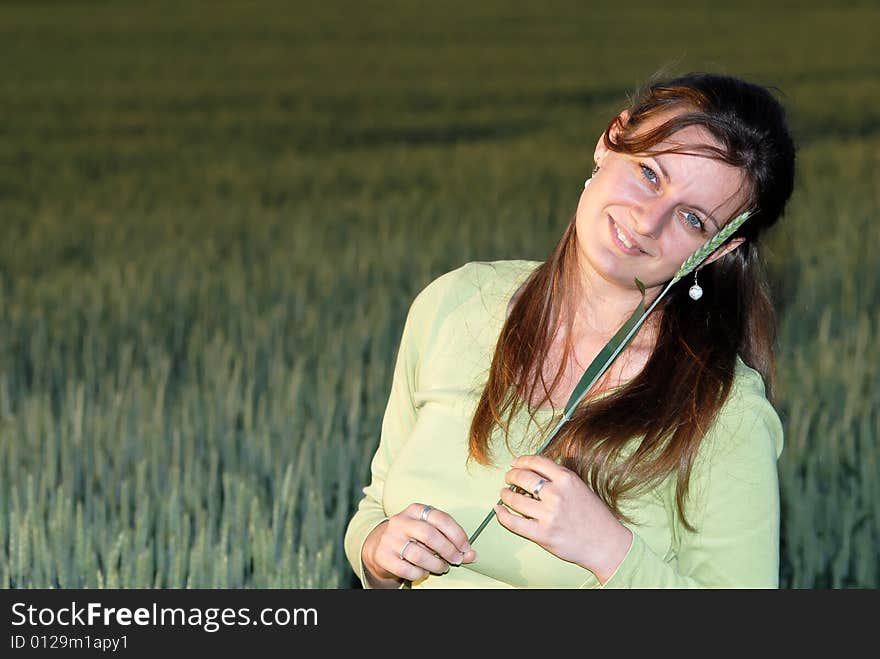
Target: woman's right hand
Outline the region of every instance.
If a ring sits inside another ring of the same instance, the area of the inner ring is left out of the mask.
[[[362,553],[362,560],[368,573],[366,578],[374,577],[370,582],[376,587],[397,587],[404,580],[414,581],[431,574],[442,574],[448,571],[450,566],[473,562],[478,556],[469,545],[466,532],[447,512],[418,503],[412,503],[402,511],[376,527],[366,539]],[[423,514],[427,507],[427,514]]]

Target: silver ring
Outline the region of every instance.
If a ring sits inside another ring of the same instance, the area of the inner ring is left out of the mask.
[[[415,540],[411,538],[407,540],[407,541],[403,546],[400,552],[399,556],[401,560],[406,560],[404,554],[410,543],[415,542]]]
[[[421,521],[426,521],[431,511],[434,509],[433,506],[425,505],[422,510],[420,516]]]
[[[532,494],[534,498],[540,500],[538,496],[540,492],[543,487],[547,482],[545,479],[541,478],[537,484]]]

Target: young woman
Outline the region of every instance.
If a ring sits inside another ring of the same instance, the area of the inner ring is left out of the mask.
[[[436,278],[415,297],[405,323],[371,480],[347,530],[344,549],[353,568],[366,588],[427,587],[777,587],[779,557],[779,493],[776,466],[783,440],[781,423],[772,405],[774,317],[759,253],[759,236],[779,219],[792,192],[795,155],[783,108],[765,88],[731,76],[697,73],[646,84],[630,106],[609,122],[594,151],[595,170],[582,191],[575,213],[548,261],[472,262]],[[557,421],[585,369],[643,299],[634,279],[644,282],[647,307],[692,253],[746,209],[752,215],[687,278],[677,282],[659,302],[631,342],[584,399],[541,456],[534,454]],[[501,495],[504,504],[470,547],[468,540]]]

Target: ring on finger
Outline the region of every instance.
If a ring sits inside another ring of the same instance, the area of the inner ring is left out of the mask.
[[[425,505],[422,510],[420,516],[421,521],[426,521],[430,513],[434,508],[430,505]]]
[[[540,500],[539,496],[538,496],[541,490],[547,482],[544,478],[540,478],[532,493],[533,498]]]
[[[416,542],[414,538],[409,538],[403,546],[401,550],[400,551],[399,556],[401,560],[406,560],[405,558],[405,554],[406,550],[410,544],[411,543]]]

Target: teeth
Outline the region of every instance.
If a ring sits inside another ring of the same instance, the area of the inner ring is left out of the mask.
[[[634,245],[631,244],[616,224],[614,224],[618,237],[625,246],[629,248],[634,248]]]

